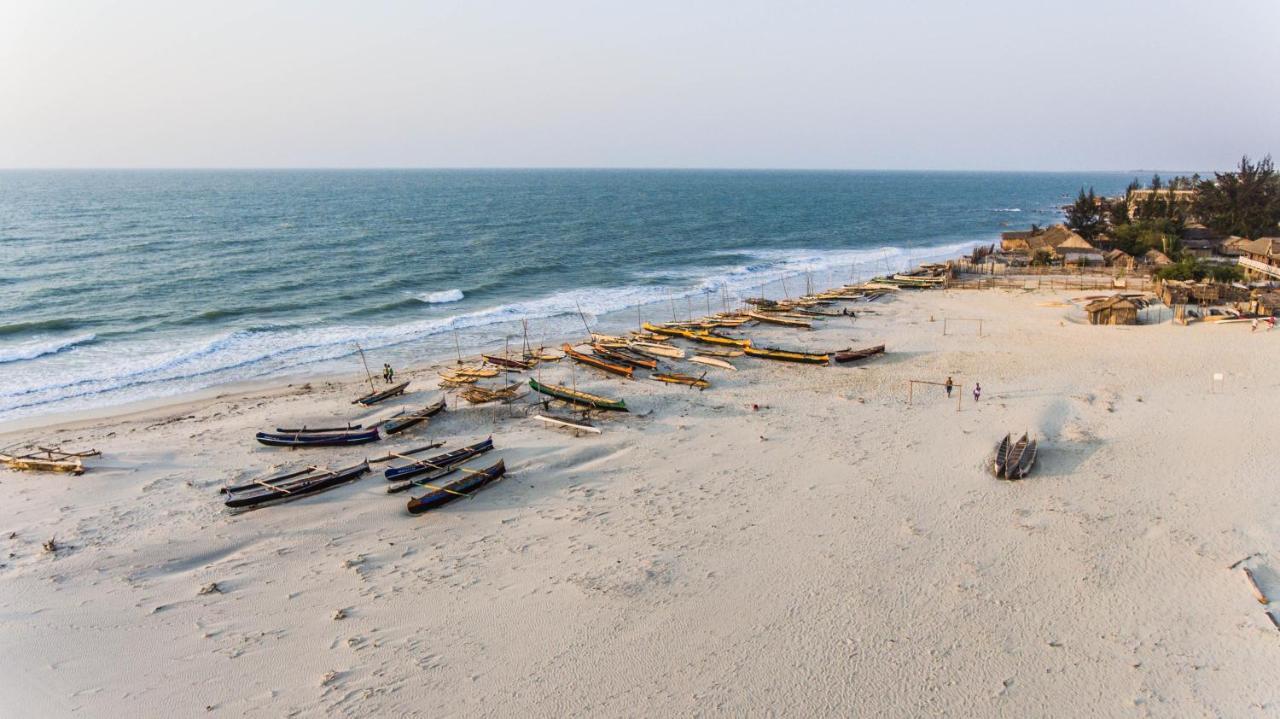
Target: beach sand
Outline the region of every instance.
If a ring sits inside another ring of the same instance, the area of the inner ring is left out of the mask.
[[[585,716],[650,715],[1254,716],[1280,713],[1280,637],[1238,567],[1251,567],[1265,591],[1280,597],[1275,439],[1280,433],[1280,332],[1252,334],[1247,325],[1092,327],[1057,293],[932,291],[899,295],[864,307],[868,314],[820,321],[815,332],[753,327],[748,333],[763,343],[818,350],[886,343],[889,354],[852,366],[819,368],[737,358],[739,373],[684,365],[714,382],[707,392],[572,370],[579,388],[626,399],[633,413],[602,418],[603,435],[576,437],[508,411],[458,405],[406,439],[358,448],[294,452],[257,445],[252,432],[280,425],[374,416],[385,408],[356,411],[349,401],[368,387],[361,377],[212,397],[0,437],[0,446],[29,438],[104,451],[81,478],[0,471],[0,692],[3,716]],[[405,514],[406,495],[387,495],[381,474],[292,503],[230,516],[217,488],[285,463],[345,463],[437,438],[453,449],[491,434],[499,448],[472,467],[503,456],[512,475],[475,496],[421,516]],[[994,480],[987,467],[998,438],[1027,430],[1041,438],[1040,463],[1025,482]],[[407,403],[420,406],[437,397],[435,367],[400,373],[414,382]],[[950,374],[962,387],[960,412],[940,387],[918,386],[908,407],[907,379],[942,381]],[[544,381],[569,383],[568,361],[542,367]],[[973,322],[942,325],[943,318],[984,318],[982,337]]]

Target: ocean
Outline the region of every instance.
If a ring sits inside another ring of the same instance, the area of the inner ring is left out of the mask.
[[[998,241],[1001,230],[1055,222],[1082,185],[1115,195],[1132,179],[1128,174],[820,171],[477,170],[297,171],[0,171],[0,421],[169,396],[239,382],[310,372],[360,371],[355,343],[362,345],[376,369],[385,361],[397,366],[478,348],[520,347],[523,319],[535,344],[582,329],[579,311],[604,330],[634,325],[637,312],[657,320],[719,308],[726,297],[802,292],[806,281],[822,288],[961,253],[974,244]]]

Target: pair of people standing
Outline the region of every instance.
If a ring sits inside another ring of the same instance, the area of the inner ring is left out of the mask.
[[[394,370],[388,363],[384,363],[383,374],[384,381],[389,384],[394,383]]]
[[[953,378],[949,376],[948,377],[945,383],[946,396],[951,397],[954,386]],[[981,387],[979,383],[975,383],[975,386],[973,392],[975,402],[980,401],[981,391]]]

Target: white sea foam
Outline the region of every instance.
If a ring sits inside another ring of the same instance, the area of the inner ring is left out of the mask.
[[[733,253],[751,258],[746,263],[662,273],[666,283],[580,288],[382,328],[356,325],[240,329],[175,348],[171,342],[152,339],[126,348],[84,348],[101,355],[53,366],[34,363],[23,372],[0,373],[0,417],[43,405],[73,400],[90,405],[172,394],[231,381],[277,375],[303,367],[349,357],[358,341],[367,351],[424,341],[458,330],[490,339],[485,328],[526,319],[540,321],[545,328],[554,319],[568,331],[568,317],[576,324],[579,310],[594,322],[600,316],[644,306],[683,302],[675,307],[682,315],[689,298],[727,295],[733,300],[760,293],[762,285],[788,284],[789,294],[803,293],[806,273],[818,288],[902,270],[912,265],[957,256],[980,242],[972,241],[920,248],[883,248],[839,251],[815,250],[767,250]],[[57,351],[51,342],[39,353],[23,349],[24,358]],[[438,296],[455,294],[462,300],[460,291],[433,293]]]
[[[448,290],[422,293],[414,296],[420,301],[429,304],[448,303],[460,301],[465,297],[463,292],[459,289],[450,289]]]
[[[54,354],[68,350],[78,345],[93,342],[97,337],[93,334],[84,334],[69,338],[42,338],[0,348],[0,363],[6,363],[30,360],[47,355]]]

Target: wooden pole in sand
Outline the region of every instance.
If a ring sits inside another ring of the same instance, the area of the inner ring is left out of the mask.
[[[367,365],[367,361],[363,350],[357,341],[356,345],[364,366],[370,386],[371,392],[376,393],[376,389],[372,377],[371,373]]]

